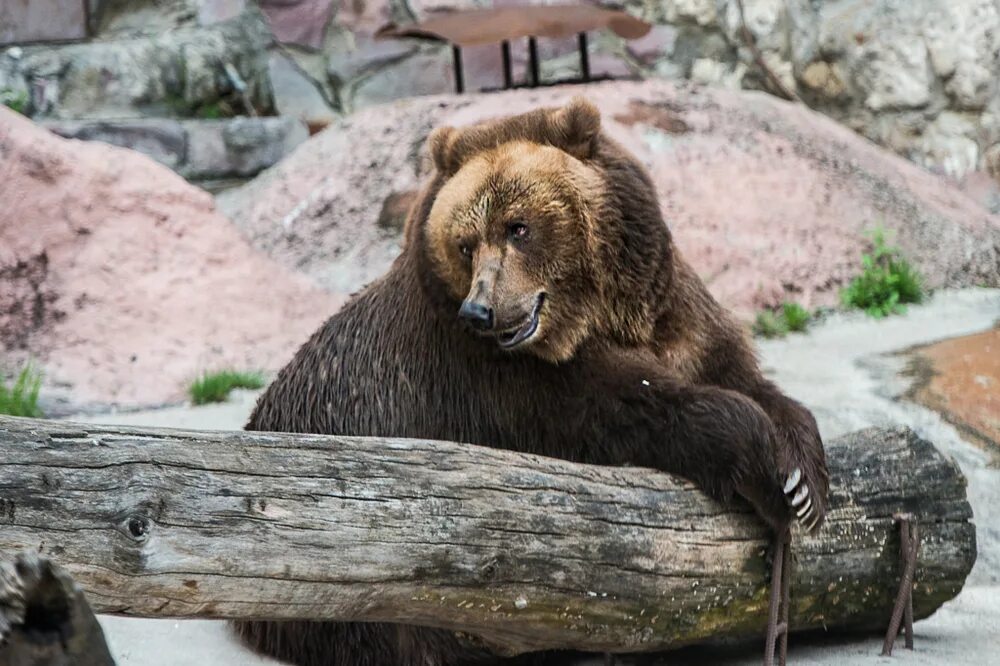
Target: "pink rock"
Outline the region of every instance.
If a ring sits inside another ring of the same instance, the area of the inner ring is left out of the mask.
[[[680,248],[721,301],[747,317],[756,309],[793,299],[807,306],[836,304],[839,290],[858,270],[866,230],[881,224],[897,234],[896,240],[933,287],[981,284],[1000,285],[1000,220],[951,185],[871,143],[817,113],[761,93],[679,87],[664,81],[620,82],[475,95],[418,98],[364,110],[339,121],[298,148],[289,158],[220,201],[258,246],[287,266],[302,269],[330,288],[342,291],[353,290],[382,273],[398,251],[399,236],[377,223],[387,200],[418,189],[426,173],[422,144],[431,128],[444,124],[460,125],[566,101],[573,95],[584,94],[602,109],[604,128],[645,162],[657,185],[664,213]]]
[[[141,406],[183,400],[186,387],[201,371],[222,368],[277,370],[341,300],[255,251],[225,217],[216,211],[210,196],[142,154],[104,144],[61,139],[11,111],[0,108],[0,243],[0,345],[6,365],[30,358],[39,359],[46,373],[42,396],[50,413],[93,405]]]

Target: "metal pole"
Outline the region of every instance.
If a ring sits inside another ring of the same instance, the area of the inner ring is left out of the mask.
[[[457,45],[452,45],[455,80],[455,88],[457,93],[460,94],[464,92],[464,80],[462,64],[462,57],[461,48]]]
[[[512,67],[511,56],[511,50],[510,43],[507,39],[502,42],[502,58],[503,64],[504,86],[505,89],[510,89],[513,85]]]
[[[531,77],[530,82],[532,87],[537,87],[540,81],[537,42],[536,38],[533,36],[529,38],[529,55],[530,75]]]
[[[578,35],[578,40],[580,55],[581,78],[584,82],[588,82],[591,78],[589,58],[587,32],[580,32]]]

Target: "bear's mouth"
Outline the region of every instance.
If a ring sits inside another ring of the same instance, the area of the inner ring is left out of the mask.
[[[513,349],[532,338],[538,330],[540,321],[540,312],[545,299],[545,293],[543,292],[536,297],[535,303],[531,311],[524,321],[518,328],[499,333],[497,336],[497,340],[500,347],[507,350]]]

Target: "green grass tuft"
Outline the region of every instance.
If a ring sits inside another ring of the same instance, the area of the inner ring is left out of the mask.
[[[222,402],[226,400],[233,389],[241,388],[248,389],[259,389],[265,385],[265,379],[263,374],[259,372],[242,372],[229,370],[212,373],[205,373],[190,386],[189,391],[190,397],[194,405],[201,405],[214,402]]]
[[[0,414],[27,417],[41,417],[42,413],[38,406],[38,398],[42,377],[41,373],[35,369],[29,362],[19,373],[10,387],[4,382],[0,381]]]
[[[841,293],[842,302],[846,306],[864,310],[870,316],[877,318],[905,312],[906,304],[919,303],[923,300],[924,294],[922,279],[919,274],[900,253],[898,248],[888,245],[884,230],[877,229],[871,234],[872,246],[871,252],[862,255],[862,270]]]
[[[807,328],[812,316],[805,308],[795,302],[785,302],[776,310],[766,310],[758,313],[753,328],[754,334],[767,338],[782,338],[790,332],[804,332]]]
[[[8,89],[0,90],[0,103],[18,113],[24,115],[27,109],[28,103],[28,95],[24,92],[17,92]]]
[[[226,115],[222,107],[219,103],[210,103],[202,106],[196,111],[199,118],[206,119],[218,119],[222,118]]]
[[[781,311],[781,315],[787,325],[788,330],[792,332],[804,332],[807,328],[812,318],[811,313],[799,304],[792,302],[787,302],[782,305]]]

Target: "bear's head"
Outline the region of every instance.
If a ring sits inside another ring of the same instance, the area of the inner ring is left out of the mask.
[[[602,133],[599,112],[588,102],[578,97],[562,108],[548,108],[460,129],[446,127],[435,130],[427,141],[437,174],[408,222],[408,243],[415,242],[451,305],[472,330],[506,350],[528,352],[555,363],[570,359],[584,342],[596,337],[627,345],[648,340],[669,278],[670,241],[652,184],[639,162]]]

